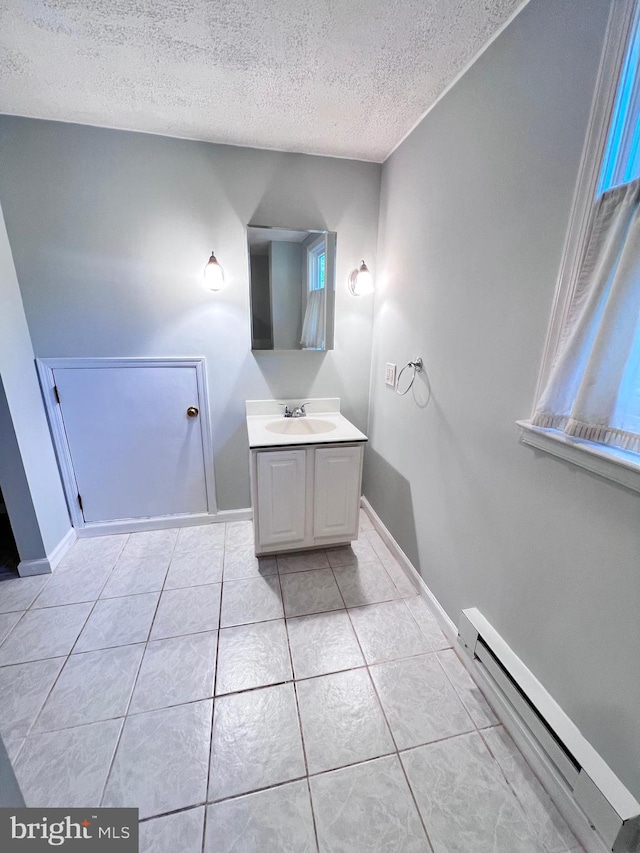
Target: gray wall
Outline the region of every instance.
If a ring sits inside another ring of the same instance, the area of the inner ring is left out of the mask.
[[[273,348],[273,334],[271,318],[271,294],[269,278],[269,259],[267,255],[252,254],[250,258],[250,280],[252,323],[253,345],[259,348]]]
[[[0,207],[0,483],[21,560],[39,560],[50,554],[71,528],[34,364],[34,356],[2,211]]]
[[[609,6],[609,0],[533,0],[413,132],[384,165],[373,348],[372,409],[364,491],[456,624],[462,608],[477,606],[536,675],[636,795],[640,796],[640,659],[638,639],[640,604],[640,495],[519,443],[515,420],[530,416]],[[433,389],[432,402],[424,409],[425,384],[418,379],[416,396],[399,397],[384,386],[384,362],[404,363],[418,354],[424,358]]]
[[[249,398],[340,396],[346,416],[363,429],[367,421],[372,299],[354,299],[347,291],[346,278],[361,257],[375,258],[381,169],[377,164],[230,147],[60,123],[5,117],[0,120],[0,191],[35,354],[41,357],[206,355],[210,388],[218,504],[221,509],[245,508],[250,502],[244,400]],[[251,352],[246,224],[254,220],[266,225],[335,230],[338,235],[337,313],[336,347],[332,352]],[[203,268],[213,247],[226,273],[227,289],[217,294],[204,289]]]
[[[272,241],[270,245],[270,280],[272,303],[272,314],[274,349],[300,349],[302,306],[302,274],[303,252],[301,243],[281,241]]]

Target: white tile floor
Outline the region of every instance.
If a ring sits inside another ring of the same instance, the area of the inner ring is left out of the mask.
[[[0,728],[28,806],[135,806],[141,810],[141,853],[431,853],[565,853],[579,850],[577,842],[471,680],[428,609],[365,516],[359,541],[351,547],[258,560],[253,556],[251,523],[239,522],[78,541],[53,576],[0,581]]]

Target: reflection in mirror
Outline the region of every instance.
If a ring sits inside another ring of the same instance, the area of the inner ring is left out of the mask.
[[[252,340],[252,350],[309,350],[322,351],[333,348],[334,324],[336,233],[327,231],[296,230],[248,225],[247,229],[249,261]]]

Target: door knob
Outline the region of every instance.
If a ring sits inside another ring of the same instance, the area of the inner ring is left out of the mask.
[[[198,408],[197,408],[193,406],[188,407],[188,408],[186,413],[189,418],[194,418],[198,416],[199,412]]]

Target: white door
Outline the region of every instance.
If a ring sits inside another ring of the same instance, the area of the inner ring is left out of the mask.
[[[79,368],[53,366],[53,373],[67,443],[85,522],[99,522],[207,512],[207,490],[196,366],[174,366],[132,365]],[[186,413],[191,406],[199,413],[191,417]]]
[[[362,447],[358,446],[319,448],[315,449],[314,521],[314,538],[328,537],[347,536],[357,537],[360,496]]]
[[[258,539],[261,546],[284,543],[299,542],[304,540],[305,528],[306,450],[269,451],[257,453],[257,462]]]

